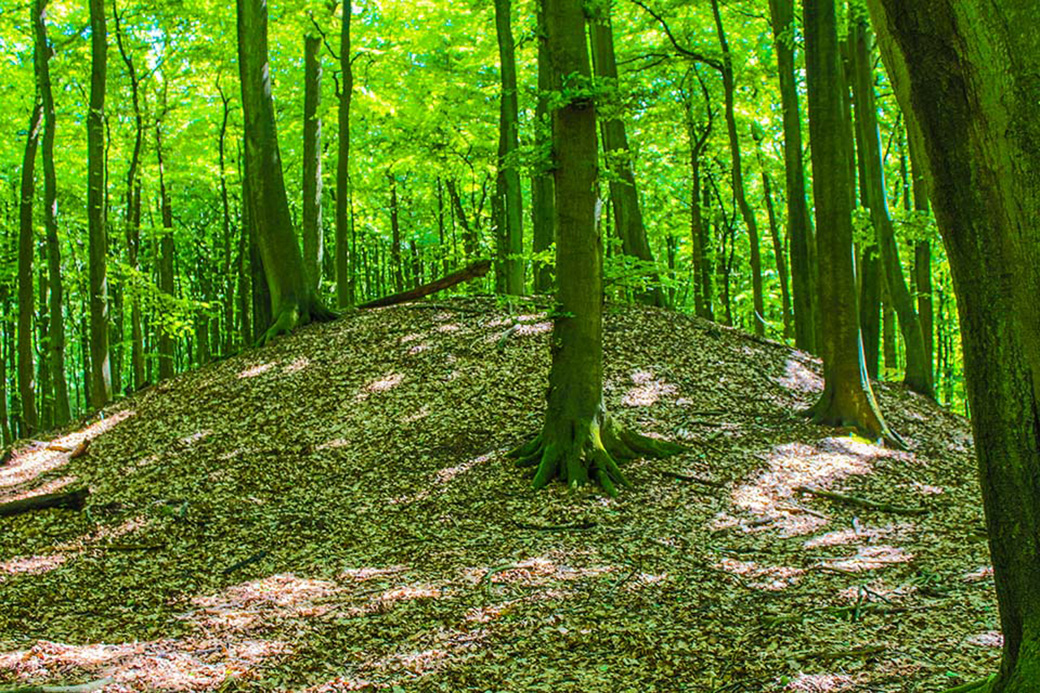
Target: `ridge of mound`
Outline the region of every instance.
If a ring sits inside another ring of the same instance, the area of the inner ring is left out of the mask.
[[[616,499],[554,485],[537,493],[504,453],[541,425],[552,326],[538,304],[523,302],[509,312],[490,299],[456,299],[359,312],[173,379],[112,405],[87,425],[50,442],[23,446],[0,472],[0,502],[82,484],[92,490],[87,511],[54,510],[0,520],[0,682],[80,682],[109,677],[105,691],[194,690],[620,691],[932,691],[981,676],[997,664],[1000,643],[968,422],[897,386],[878,386],[881,409],[910,448],[898,453],[799,418],[822,387],[819,363],[805,353],[664,310],[612,306],[605,323],[606,400],[614,415],[642,432],[683,443],[689,450],[667,460],[637,460],[624,466],[633,486]],[[800,493],[801,486],[927,512],[904,516]],[[72,459],[68,451],[90,437],[89,453]]]

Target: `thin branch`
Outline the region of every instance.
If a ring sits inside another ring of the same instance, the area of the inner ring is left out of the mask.
[[[723,67],[722,62],[698,52],[688,49],[680,45],[670,29],[664,18],[649,7],[640,0],[632,0],[633,3],[640,7],[654,18],[659,23],[675,49],[682,55],[693,60],[706,64],[718,71],[722,71]]]

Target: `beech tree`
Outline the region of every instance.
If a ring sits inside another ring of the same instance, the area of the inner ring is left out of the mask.
[[[524,264],[522,260],[522,198],[519,173],[516,158],[519,147],[519,126],[517,81],[515,51],[511,22],[511,0],[494,0],[497,41],[499,48],[501,86],[497,172],[493,202],[497,239],[496,288],[501,293],[516,295],[524,293]]]
[[[1034,304],[1040,287],[1040,122],[1035,115],[1040,92],[1040,45],[1030,28],[1036,21],[1034,0],[870,0],[870,6],[878,31],[892,38],[881,43],[900,103],[921,130],[926,168],[931,173],[931,198],[950,261],[962,324],[968,396],[1004,642],[1000,669],[991,679],[959,689],[997,693],[1035,692],[1040,675],[1040,432],[1040,317]]]
[[[594,184],[597,174],[596,109],[589,95],[591,73],[585,36],[585,19],[581,0],[543,0],[546,35],[546,53],[551,65],[554,95],[562,101],[553,111],[553,133],[557,288],[546,418],[540,435],[512,452],[521,467],[536,467],[533,486],[540,489],[556,477],[573,487],[596,481],[610,496],[627,483],[617,461],[642,455],[663,455],[679,451],[677,447],[624,429],[608,414],[603,397],[602,315],[603,311],[602,240],[596,220],[597,197]]]
[[[103,0],[90,0],[91,58],[91,83],[89,109],[87,117],[88,147],[88,194],[90,321],[91,402],[94,407],[104,406],[112,397],[109,339],[109,313],[107,267],[108,245],[106,223],[104,107],[107,76],[107,25]]]
[[[258,247],[270,292],[272,323],[260,339],[262,343],[313,320],[328,320],[335,316],[322,305],[307,279],[300,251],[293,230],[284,183],[281,159],[278,144],[267,45],[267,0],[237,0],[238,55],[244,116],[246,171],[249,178],[248,199]]]

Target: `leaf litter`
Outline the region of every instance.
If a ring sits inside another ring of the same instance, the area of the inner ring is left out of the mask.
[[[0,502],[74,484],[92,489],[86,511],[48,510],[0,520],[0,681],[15,684],[102,682],[102,690],[339,691],[938,691],[985,675],[999,660],[1000,638],[968,422],[897,385],[881,383],[877,392],[886,417],[909,444],[908,452],[893,451],[799,417],[822,387],[818,360],[782,345],[665,310],[610,306],[605,327],[606,402],[616,417],[641,431],[684,444],[688,450],[670,459],[630,461],[625,472],[634,485],[615,499],[553,485],[537,493],[504,453],[540,426],[549,364],[550,325],[544,304],[459,298],[359,312],[180,376],[123,400],[51,441],[23,442],[0,474]],[[911,518],[799,492],[807,487],[927,511]],[[88,453],[69,455],[87,438]]]

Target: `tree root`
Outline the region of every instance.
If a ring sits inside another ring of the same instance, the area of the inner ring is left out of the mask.
[[[946,693],[984,693],[991,690],[991,685],[996,679],[996,673],[985,679],[971,682],[947,690]]]
[[[682,446],[641,435],[617,426],[609,416],[605,414],[594,419],[573,422],[572,426],[560,426],[558,422],[547,422],[543,432],[530,441],[511,451],[509,455],[517,459],[516,466],[523,468],[535,468],[532,487],[539,490],[556,477],[573,488],[595,481],[611,497],[615,497],[619,486],[627,487],[631,485],[618,466],[618,461],[643,457],[663,457],[683,451]],[[559,435],[560,430],[574,433],[568,437]]]
[[[256,346],[263,346],[271,342],[277,337],[291,332],[298,327],[314,322],[327,322],[337,318],[338,314],[327,308],[313,295],[302,301],[291,301],[284,304],[278,309],[273,323],[265,332],[257,342]]]

